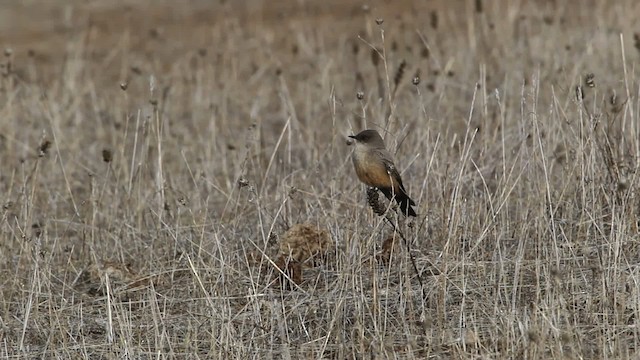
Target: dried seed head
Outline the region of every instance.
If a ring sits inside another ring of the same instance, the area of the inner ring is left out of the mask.
[[[242,188],[250,186],[250,182],[245,178],[242,177],[238,179],[238,185],[241,189]]]
[[[51,143],[48,139],[44,139],[39,146],[38,151],[39,149],[39,157],[43,157],[47,155],[49,148],[50,150]]]
[[[404,75],[405,69],[407,64],[405,60],[402,60],[396,72],[394,79],[394,86],[397,88],[401,81]]]
[[[13,54],[13,50],[10,48],[5,48],[4,53],[5,56],[8,57],[9,57]]]
[[[585,83],[588,87],[592,88],[595,87],[595,82],[594,80],[595,76],[593,73],[589,73],[585,75]]]
[[[270,246],[274,246],[278,244],[279,236],[275,233],[271,232],[269,235],[268,239],[267,241]]]
[[[378,191],[376,188],[368,188],[367,193],[368,204],[369,204],[372,209],[377,215],[382,216],[386,213],[386,208],[382,202],[380,201]]]
[[[103,149],[102,151],[102,155],[103,161],[110,164],[113,158],[112,151],[109,149]]]
[[[121,81],[120,86],[121,90],[126,91],[128,87],[128,82],[126,81],[122,82]]]
[[[385,21],[381,18],[376,18],[376,20],[375,21],[378,26],[381,26],[384,22]]]
[[[416,86],[419,85],[420,81],[420,69],[417,69],[412,79],[412,84]]]
[[[362,91],[358,91],[356,94],[357,99],[359,100],[363,100],[364,96],[364,92]]]
[[[180,206],[184,206],[183,207],[188,205],[188,199],[186,198],[187,197],[182,196],[178,197],[177,201]]]
[[[38,222],[34,222],[31,227],[32,227],[33,234],[37,237],[40,237],[42,234],[42,225]]]
[[[613,90],[609,99],[611,105],[614,106],[617,104],[617,95],[615,91],[616,90]]]

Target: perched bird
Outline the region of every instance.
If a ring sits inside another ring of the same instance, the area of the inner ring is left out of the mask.
[[[394,164],[392,155],[386,150],[384,141],[380,135],[376,130],[365,130],[355,135],[348,136],[355,140],[355,149],[352,158],[357,175],[360,180],[367,185],[379,189],[389,200],[394,199],[399,204],[403,214],[416,217],[416,213],[413,207],[415,203],[408,195],[403,185],[401,177]]]

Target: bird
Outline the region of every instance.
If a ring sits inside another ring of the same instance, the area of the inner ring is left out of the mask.
[[[385,146],[384,141],[380,135],[376,130],[368,129],[362,131],[355,135],[349,135],[348,137],[355,140],[355,149],[353,153],[352,158],[356,173],[360,181],[369,186],[378,189],[390,200],[394,199],[400,206],[402,213],[406,216],[411,216],[415,217],[417,214],[413,208],[416,204],[409,196],[405,189],[400,175],[394,163],[392,155],[388,152]]]

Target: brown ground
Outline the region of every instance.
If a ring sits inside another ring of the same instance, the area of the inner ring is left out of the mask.
[[[633,0],[607,1],[408,1],[152,1],[27,1],[0,3],[0,196],[0,358],[257,358],[462,358],[573,359],[638,358],[640,302],[637,159],[640,155],[637,63],[640,56],[640,5]],[[367,203],[365,188],[356,182],[345,135],[370,127],[383,133],[420,215],[410,223],[376,215]]]

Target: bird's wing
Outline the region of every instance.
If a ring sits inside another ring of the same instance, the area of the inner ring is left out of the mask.
[[[397,182],[400,189],[404,192],[406,192],[403,185],[401,177],[394,163],[392,155],[386,150],[378,150],[379,158],[383,161],[385,168],[387,172],[391,177],[393,179]]]

